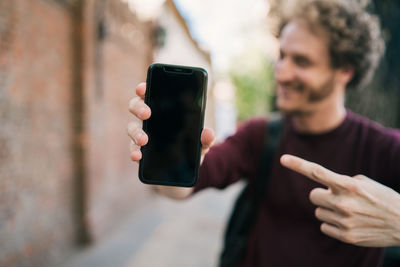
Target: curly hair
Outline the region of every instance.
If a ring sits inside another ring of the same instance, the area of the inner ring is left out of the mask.
[[[333,68],[350,67],[354,69],[354,75],[347,85],[348,88],[362,88],[368,85],[383,54],[385,45],[382,36],[379,22],[377,17],[367,12],[362,6],[352,3],[336,0],[312,0],[310,1],[301,1],[291,14],[282,17],[279,29],[279,35],[286,24],[294,20],[300,20],[306,22],[310,30],[314,32],[322,30],[328,36],[329,44],[330,61]]]

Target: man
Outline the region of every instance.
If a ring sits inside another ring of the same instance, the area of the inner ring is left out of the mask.
[[[284,114],[283,131],[272,169],[269,183],[243,257],[239,266],[380,266],[382,262],[383,247],[400,245],[400,196],[396,191],[400,191],[400,132],[385,128],[347,110],[344,105],[345,91],[364,86],[369,80],[383,51],[383,44],[376,19],[363,10],[338,1],[327,1],[315,0],[302,5],[283,23],[279,34],[280,56],[276,63],[275,72],[277,87],[277,107]],[[224,188],[244,177],[252,184],[256,175],[266,124],[263,119],[248,121],[238,129],[237,133],[220,144],[212,146],[213,135],[211,130],[205,129],[202,134],[204,160],[201,165],[199,183],[193,188],[157,187],[160,192],[170,197],[183,199],[200,190],[209,187]],[[136,121],[128,124],[128,132],[133,141],[131,159],[138,162],[142,156],[138,147],[147,144],[147,137]],[[130,101],[130,111],[140,120],[149,119],[151,111],[143,102],[146,84],[139,84],[136,90],[138,96]]]

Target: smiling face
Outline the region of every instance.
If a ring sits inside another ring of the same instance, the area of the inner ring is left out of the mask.
[[[283,29],[280,36],[280,56],[275,66],[275,75],[277,86],[277,106],[282,112],[292,114],[301,114],[312,113],[332,102],[341,100],[339,95],[344,93],[344,88],[348,82],[343,75],[347,73],[345,70],[332,68],[330,63],[329,46],[327,37],[321,32],[315,33],[309,30],[305,23],[301,21],[291,21]]]

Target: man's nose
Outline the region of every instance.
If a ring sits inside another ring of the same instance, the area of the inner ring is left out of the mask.
[[[285,58],[283,59],[278,60],[275,66],[275,77],[277,82],[280,83],[290,82],[294,80],[295,78],[295,74],[294,67],[292,63],[289,59]]]

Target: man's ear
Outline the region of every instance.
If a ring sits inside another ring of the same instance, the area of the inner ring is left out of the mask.
[[[344,84],[345,87],[351,81],[354,76],[354,68],[349,66],[347,66],[339,69],[339,77],[338,77],[340,82]]]

